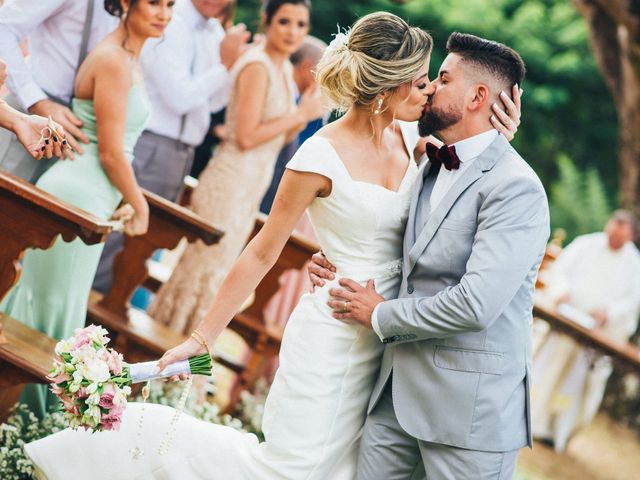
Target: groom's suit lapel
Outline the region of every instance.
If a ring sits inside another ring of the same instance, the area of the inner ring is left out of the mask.
[[[492,143],[463,173],[454,183],[435,209],[429,216],[426,223],[409,249],[408,262],[404,270],[410,274],[418,259],[426,248],[450,210],[460,195],[494,166],[498,159],[502,156],[509,146],[509,142],[500,134]],[[415,211],[415,206],[412,201],[411,209],[410,222],[414,221]],[[419,199],[419,189],[416,195]],[[407,255],[404,260],[407,262]]]
[[[430,163],[425,154],[423,162],[419,167],[418,175],[414,184],[411,196],[410,207],[404,238],[403,249],[406,253],[410,250],[416,239],[416,227],[415,220],[417,205],[420,197],[420,193],[424,185],[425,176],[429,170],[430,166]],[[408,255],[403,255],[403,267],[405,271],[408,271]]]

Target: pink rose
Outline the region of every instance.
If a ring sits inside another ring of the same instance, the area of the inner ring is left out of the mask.
[[[109,368],[111,372],[115,375],[121,375],[123,368],[123,358],[122,354],[117,353],[115,350],[111,349],[110,353],[106,360]]]
[[[103,391],[98,404],[101,408],[113,409],[114,405],[113,401],[116,394],[115,387],[111,384],[106,384]]]
[[[117,407],[113,407],[108,413],[102,415],[100,423],[106,431],[115,430],[119,430],[120,424],[122,417],[123,410]]]
[[[92,340],[91,339],[90,333],[86,331],[88,329],[83,329],[82,331],[78,333],[75,337],[75,342],[73,346],[73,349],[77,349],[83,346],[91,344]]]

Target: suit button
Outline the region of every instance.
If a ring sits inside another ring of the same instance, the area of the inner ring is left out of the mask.
[[[409,284],[407,288],[407,292],[410,294],[413,294],[414,292],[414,288],[412,284]]]

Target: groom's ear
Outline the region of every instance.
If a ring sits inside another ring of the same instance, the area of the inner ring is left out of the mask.
[[[472,111],[476,111],[484,107],[490,103],[490,91],[488,86],[484,84],[476,84],[473,88],[470,101],[468,105],[468,109]]]

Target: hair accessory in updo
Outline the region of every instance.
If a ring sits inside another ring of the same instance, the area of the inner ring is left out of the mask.
[[[318,64],[316,72],[316,77],[321,92],[331,106],[344,112],[353,105],[366,106],[373,106],[381,93],[394,91],[402,85],[411,82],[423,67],[431,51],[432,40],[428,33],[409,25],[398,16],[385,12],[376,12],[363,17],[355,23],[351,29],[337,33]]]
[[[344,47],[348,48],[347,43],[348,45],[349,36],[350,32],[350,28],[344,32],[340,31],[340,27],[338,25],[338,33],[333,34],[334,38],[329,44],[325,51],[332,52],[341,48]]]

